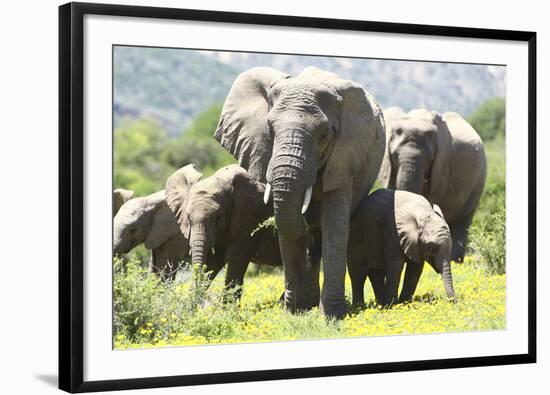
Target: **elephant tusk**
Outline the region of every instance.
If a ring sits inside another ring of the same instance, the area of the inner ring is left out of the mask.
[[[213,247],[212,246],[211,251],[212,255],[215,255],[215,248]]]
[[[311,200],[312,192],[312,185],[308,187],[305,192],[304,199],[301,211],[302,214],[305,214],[309,206]]]
[[[270,197],[271,189],[271,185],[268,183],[267,182],[265,189],[263,200],[266,205],[268,204]]]

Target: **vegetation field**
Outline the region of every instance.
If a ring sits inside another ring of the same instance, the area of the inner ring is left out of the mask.
[[[440,276],[427,266],[418,286],[415,298],[412,302],[395,306],[389,309],[376,306],[370,283],[365,286],[367,305],[350,313],[345,319],[339,322],[327,322],[318,309],[295,316],[283,309],[279,300],[284,287],[282,275],[278,272],[247,276],[241,305],[222,303],[223,283],[220,275],[206,293],[201,287],[200,273],[195,272],[188,280],[165,285],[136,265],[129,265],[126,273],[118,273],[115,278],[115,304],[117,312],[115,320],[115,348],[121,349],[128,348],[221,343],[251,342],[389,335],[501,329],[505,328],[505,275],[489,275],[469,257],[464,264],[452,266],[458,300],[454,303],[446,299]],[[347,278],[347,298],[351,301],[349,277]]]
[[[485,190],[471,228],[468,254],[463,264],[453,263],[452,268],[457,301],[453,303],[446,299],[441,278],[427,265],[423,273],[413,302],[384,309],[375,304],[370,282],[365,285],[366,306],[354,309],[340,322],[327,322],[318,309],[294,316],[284,310],[279,300],[284,288],[282,270],[252,266],[246,276],[241,304],[223,302],[223,272],[207,290],[202,269],[196,266],[181,271],[174,282],[164,283],[155,276],[148,276],[145,267],[149,252],[142,247],[136,249],[124,260],[114,259],[114,347],[118,349],[220,343],[279,341],[302,339],[339,338],[354,336],[379,336],[403,334],[505,329],[506,325],[505,208],[505,168],[504,99],[492,99],[482,106],[468,118],[484,139],[488,165],[488,174]],[[122,124],[115,132],[115,186],[136,190],[136,195],[141,196],[162,189],[167,174],[188,163],[197,163],[206,175],[234,160],[211,138],[221,107],[213,106],[198,117],[182,137],[169,139],[157,125],[145,120]],[[351,300],[351,287],[347,278],[347,300]]]

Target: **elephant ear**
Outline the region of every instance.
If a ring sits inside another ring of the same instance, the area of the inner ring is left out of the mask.
[[[385,123],[381,109],[374,99],[364,90],[362,86],[352,81],[336,79],[326,80],[327,85],[333,86],[342,98],[340,117],[340,126],[333,149],[328,159],[323,176],[323,188],[325,192],[342,188],[349,183],[365,169],[376,168],[374,177],[378,174],[385,150]]]
[[[267,97],[269,88],[278,81],[291,76],[271,68],[263,67],[257,67],[249,70],[239,75],[233,84],[224,104],[218,125],[214,135],[217,141],[238,160],[240,165],[255,179],[265,182],[267,167],[271,156],[273,142],[267,124],[267,117],[269,106]]]
[[[394,186],[394,182],[393,177],[396,177],[392,172],[392,168],[390,156],[389,145],[390,139],[392,135],[392,123],[404,116],[405,112],[399,107],[391,107],[383,111],[383,115],[385,123],[386,149],[385,147],[384,156],[378,177],[378,179],[384,188],[392,188]]]
[[[441,218],[444,220],[445,220],[443,213],[440,207],[436,204],[434,204],[433,207],[434,212]]]
[[[171,237],[175,235],[179,230],[173,214],[167,206],[165,191],[163,190],[146,197],[145,200],[145,210],[151,213],[152,217],[147,235],[144,241],[145,248],[152,250],[157,248]]]
[[[134,191],[120,188],[113,190],[113,216],[118,212],[120,208],[124,203],[132,198],[134,194]]]
[[[425,220],[426,208],[423,206],[431,207],[427,201],[422,197],[405,191],[396,191],[395,196],[395,220],[397,233],[401,249],[408,258],[414,262],[421,262],[420,241]],[[419,204],[418,198],[426,202],[424,204]]]
[[[436,150],[435,152],[430,175],[430,200],[433,202],[439,202],[443,201],[447,193],[451,176],[451,151],[452,141],[447,124],[440,114],[434,111],[430,111],[423,110],[424,112],[420,114],[421,117],[432,122],[437,128]]]
[[[185,216],[189,191],[192,185],[193,185],[201,179],[202,175],[201,173],[197,171],[194,164],[190,164],[181,168],[168,177],[166,184],[166,202],[178,222],[180,229],[185,238],[189,238],[190,229],[190,225],[186,215]]]
[[[265,190],[265,184],[259,182],[254,179],[243,169],[240,171],[236,172],[233,181],[233,199],[231,211],[229,231],[232,240],[239,238],[250,238],[251,233],[256,229],[259,224],[272,215],[272,209],[263,203],[263,194]]]

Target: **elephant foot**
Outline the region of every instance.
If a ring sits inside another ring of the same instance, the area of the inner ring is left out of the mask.
[[[312,308],[308,304],[305,298],[298,298],[298,295],[294,292],[286,290],[282,297],[284,301],[284,307],[293,314],[297,314],[304,311],[310,310]]]
[[[453,241],[453,249],[451,255],[451,260],[456,262],[459,263],[463,263],[465,254],[465,250],[464,246],[461,242],[457,241]]]
[[[345,303],[332,303],[322,302],[320,308],[321,311],[327,319],[331,319],[340,320],[346,316],[347,312],[347,307]]]

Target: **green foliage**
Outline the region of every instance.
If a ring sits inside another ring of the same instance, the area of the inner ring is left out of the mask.
[[[179,137],[171,141],[162,159],[176,169],[193,162],[206,177],[210,175],[222,167],[237,162],[213,137],[220,116],[222,105],[217,104],[210,107],[198,116],[187,130]]]
[[[173,169],[166,164],[159,160],[168,142],[167,136],[161,127],[153,121],[144,119],[135,121],[125,120],[114,132],[114,188],[123,188],[135,191],[135,196],[143,196],[163,189],[165,180]]]
[[[471,239],[470,247],[474,252],[474,257],[478,264],[490,271],[499,274],[505,274],[506,243],[505,236],[505,213],[504,206],[500,206],[500,209],[489,215],[485,222],[479,223],[472,227],[470,235]]]
[[[231,327],[228,323],[236,319],[237,309],[234,304],[226,304],[223,300],[232,299],[236,290],[230,291],[218,287],[212,292],[206,292],[210,285],[203,265],[197,265],[184,269],[186,280],[163,281],[155,275],[149,275],[136,259],[130,259],[125,262],[115,257],[114,262],[114,318],[115,342],[121,344],[166,341],[173,340],[177,335],[196,337],[207,339],[230,336]]]
[[[491,140],[498,136],[505,136],[505,99],[500,97],[495,97],[487,100],[474,111],[468,118],[469,123],[470,123],[482,138],[485,142]]]
[[[484,190],[470,230],[469,243],[469,248],[474,255],[476,262],[490,272],[505,273],[505,255],[506,251],[505,232],[505,143],[502,135],[486,143],[485,147],[487,158],[487,178]]]
[[[185,281],[163,284],[153,276],[147,277],[144,271],[134,264],[129,264],[127,272],[115,271],[115,349],[164,346],[271,341],[389,335],[396,334],[450,332],[477,330],[502,329],[506,323],[505,299],[506,279],[503,275],[489,274],[475,265],[471,257],[467,257],[463,265],[453,265],[453,279],[459,302],[453,303],[447,300],[440,275],[428,267],[424,270],[413,301],[388,309],[377,307],[369,281],[365,285],[366,307],[355,309],[341,322],[327,322],[318,309],[294,315],[282,308],[279,299],[284,287],[284,280],[281,273],[256,275],[246,275],[241,304],[224,302],[224,288],[222,275],[218,277],[205,293],[204,272],[199,268],[192,269],[192,275]],[[346,299],[351,297],[351,281],[346,277]]]
[[[135,196],[142,196],[155,192],[164,188],[166,178],[177,169],[193,162],[205,176],[209,176],[220,168],[236,161],[213,137],[221,110],[221,105],[217,104],[210,107],[198,116],[189,128],[179,138],[169,138],[159,124],[154,121],[146,119],[134,120],[123,120],[114,132],[114,187],[135,190]]]
[[[214,134],[220,117],[223,105],[222,103],[218,103],[209,107],[198,115],[192,122],[191,126],[183,132],[186,139],[213,139]]]

